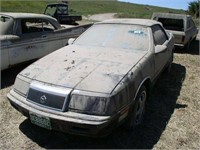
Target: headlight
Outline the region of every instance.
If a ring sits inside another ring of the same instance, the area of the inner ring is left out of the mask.
[[[97,115],[101,115],[105,114],[106,110],[106,105],[109,99],[110,98],[98,97],[93,96],[77,95],[72,95],[69,105],[69,110],[74,111],[75,111],[83,113]]]
[[[14,87],[14,89],[15,91],[21,93],[19,94],[27,95],[27,94],[30,84],[27,78],[26,78],[22,76],[18,75],[15,80]]]

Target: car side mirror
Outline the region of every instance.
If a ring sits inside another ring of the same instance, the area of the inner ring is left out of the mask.
[[[75,40],[75,38],[70,38],[68,41],[68,45],[72,45]]]
[[[155,48],[155,54],[165,51],[167,48],[167,46],[165,45],[156,45]]]

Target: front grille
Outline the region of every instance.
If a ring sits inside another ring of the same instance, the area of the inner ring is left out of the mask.
[[[31,102],[41,106],[50,108],[61,111],[64,111],[66,100],[67,102],[67,98],[70,92],[70,89],[69,89],[58,87],[53,86],[45,84],[38,82],[34,82],[32,83],[31,83],[27,98],[27,100]]]

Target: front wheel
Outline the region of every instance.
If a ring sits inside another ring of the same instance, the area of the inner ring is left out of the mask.
[[[135,100],[135,102],[129,113],[127,123],[126,121],[126,126],[128,129],[132,129],[140,124],[143,120],[144,115],[145,111],[145,106],[147,98],[147,91],[145,86],[143,85],[140,89]]]
[[[190,48],[192,40],[190,39],[186,45],[185,44],[185,49],[186,51],[190,50]]]

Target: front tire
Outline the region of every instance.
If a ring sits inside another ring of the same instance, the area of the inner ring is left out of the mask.
[[[191,38],[185,46],[185,50],[187,51],[190,50],[190,46],[191,46],[192,39]]]
[[[128,121],[127,119],[126,126],[128,130],[133,129],[137,126],[140,125],[143,120],[144,115],[145,111],[145,106],[147,98],[147,91],[145,86],[143,85],[140,89],[136,97],[135,102],[130,111],[128,117]]]

